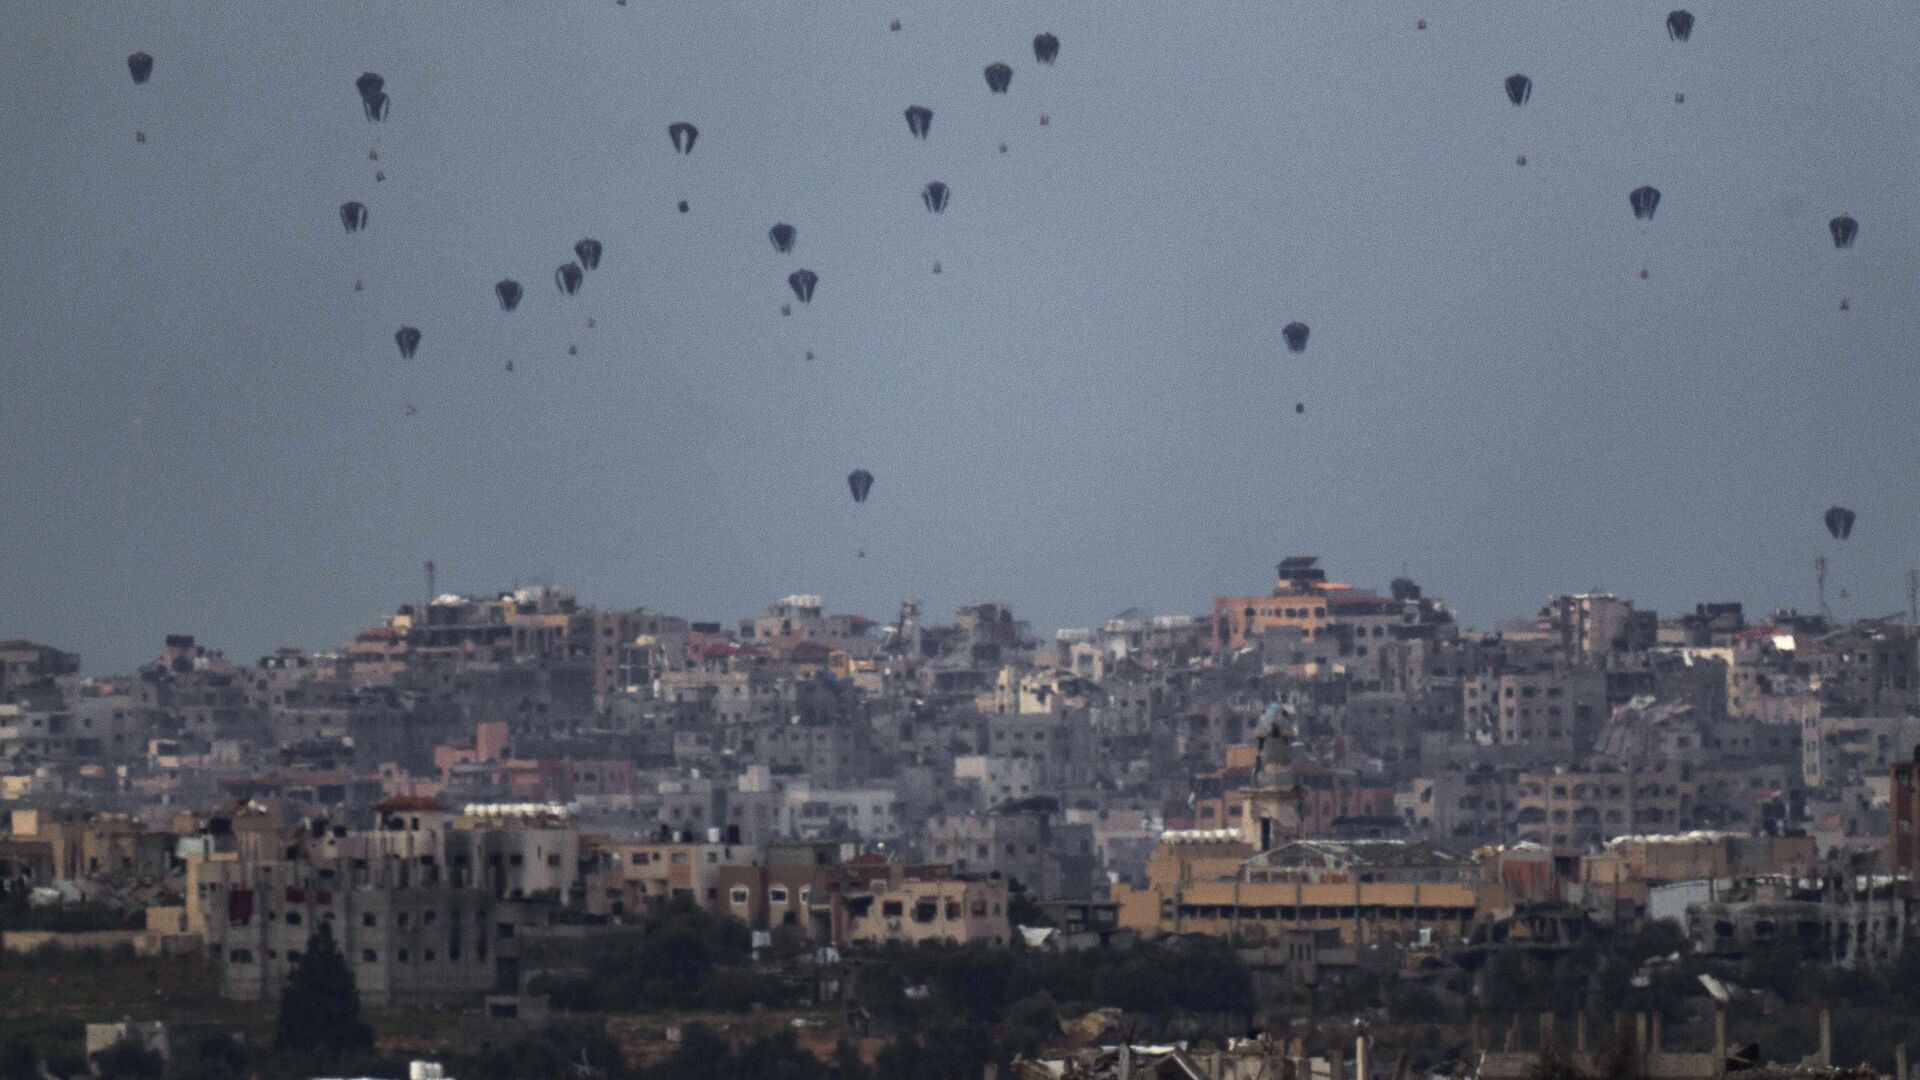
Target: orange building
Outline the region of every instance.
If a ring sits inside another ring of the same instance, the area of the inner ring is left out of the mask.
[[[1298,630],[1305,641],[1317,641],[1329,625],[1329,597],[1351,590],[1351,586],[1328,581],[1315,556],[1290,556],[1278,563],[1276,581],[1270,595],[1262,597],[1215,597],[1213,608],[1213,647],[1216,652],[1238,650],[1272,629]]]

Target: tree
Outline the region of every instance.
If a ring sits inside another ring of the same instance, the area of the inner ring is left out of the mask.
[[[290,976],[281,998],[276,1026],[275,1049],[283,1053],[331,1061],[372,1051],[374,1031],[362,1018],[354,978],[334,940],[329,926],[323,922],[309,938],[307,949]]]
[[[248,1056],[245,1046],[230,1035],[217,1033],[204,1036],[195,1043],[191,1055],[175,1071],[176,1080],[239,1080],[247,1074]]]
[[[123,1038],[108,1048],[93,1055],[92,1060],[94,1068],[101,1080],[160,1080],[164,1069],[164,1060],[159,1053],[148,1048],[142,1040],[134,1038]]]

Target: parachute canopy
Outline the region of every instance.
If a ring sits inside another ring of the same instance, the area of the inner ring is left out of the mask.
[[[1684,9],[1677,9],[1669,13],[1666,24],[1671,39],[1682,42],[1689,40],[1695,21],[1694,16],[1688,11]]]
[[[1303,352],[1306,347],[1310,331],[1306,324],[1297,321],[1287,324],[1282,331],[1283,337],[1290,351],[1294,353]]]
[[[523,295],[523,288],[518,282],[511,279],[504,279],[495,284],[494,289],[502,310],[512,312],[518,305]]]
[[[947,205],[950,195],[950,190],[945,183],[938,181],[932,181],[924,186],[921,193],[923,203],[927,210],[936,213],[942,213]]]
[[[603,246],[597,239],[585,238],[577,242],[573,249],[581,266],[584,270],[591,271],[597,269],[603,253]]]
[[[365,205],[357,201],[349,201],[342,204],[339,210],[339,215],[345,230],[349,233],[356,232],[366,227],[369,215]]]
[[[857,504],[865,502],[874,480],[873,474],[863,469],[857,469],[848,474],[847,481],[851,495]]]
[[[1841,215],[1830,219],[1829,226],[1834,246],[1841,249],[1850,248],[1853,244],[1858,232],[1858,222],[1849,215]]]
[[[1007,93],[1013,73],[1011,67],[1003,63],[995,63],[987,66],[984,70],[984,76],[991,92],[995,94],[1003,94]]]
[[[1525,104],[1530,98],[1532,83],[1530,77],[1523,74],[1514,74],[1507,77],[1505,84],[1507,95],[1512,103],[1517,106]]]
[[[813,294],[818,280],[817,274],[810,270],[802,269],[796,271],[789,275],[788,282],[796,297],[803,303],[810,303]]]
[[[368,120],[375,121],[383,120],[387,116],[389,104],[388,96],[383,93],[384,80],[380,75],[370,72],[365,72],[356,80],[355,85],[363,104],[363,109]]]
[[[584,272],[579,264],[570,262],[559,266],[555,272],[555,278],[556,286],[566,295],[571,296],[577,293],[584,279]]]
[[[1629,195],[1630,206],[1636,218],[1646,220],[1653,219],[1661,198],[1661,192],[1648,184],[1635,189]]]
[[[1041,33],[1033,39],[1033,51],[1036,60],[1043,64],[1053,64],[1059,52],[1060,43],[1057,37],[1051,33]]]
[[[698,137],[698,130],[692,123],[680,121],[669,124],[669,135],[675,150],[682,154],[690,154]]]
[[[1855,511],[1835,504],[1826,511],[1823,518],[1826,529],[1834,539],[1844,540],[1849,537],[1856,519]]]
[[[928,137],[933,114],[930,109],[923,106],[914,105],[903,111],[911,133],[917,138],[924,139]]]
[[[421,339],[421,332],[416,328],[409,326],[403,326],[394,335],[395,340],[403,359],[412,359]]]
[[[150,78],[155,60],[150,55],[143,52],[134,52],[128,56],[127,63],[130,74],[135,84],[145,84]]]
[[[794,226],[784,223],[777,223],[770,228],[768,235],[775,250],[780,253],[788,253],[793,249],[797,236],[797,231]]]

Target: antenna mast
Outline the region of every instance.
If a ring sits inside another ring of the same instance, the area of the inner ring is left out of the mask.
[[[427,559],[424,564],[427,594],[427,606],[430,607],[436,594],[436,562],[432,559]]]
[[[1825,595],[1827,560],[1825,556],[1816,557],[1815,563],[1818,609],[1822,617],[1827,617],[1829,613]]]

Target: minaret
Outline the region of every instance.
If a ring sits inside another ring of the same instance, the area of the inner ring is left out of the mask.
[[[922,656],[922,639],[919,606],[916,599],[908,598],[901,602],[899,619],[895,639],[895,647],[911,660],[919,660]]]
[[[1276,703],[1267,709],[1255,730],[1256,762],[1253,784],[1245,791],[1244,826],[1247,841],[1255,844],[1260,852],[1269,851],[1280,844],[1300,836],[1303,822],[1304,790],[1291,763],[1292,709]]]

